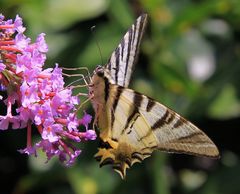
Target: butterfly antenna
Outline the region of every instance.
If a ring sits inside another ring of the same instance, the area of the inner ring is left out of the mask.
[[[99,52],[102,64],[103,66],[103,59],[101,49],[99,45],[98,39],[96,37],[95,30],[96,26],[92,26],[91,29],[91,31],[93,35],[95,41]]]

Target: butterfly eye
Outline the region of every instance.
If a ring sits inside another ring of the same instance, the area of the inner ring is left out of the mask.
[[[97,65],[95,71],[97,71],[103,68],[101,65]]]
[[[103,77],[104,75],[104,70],[102,66],[100,65],[98,65],[95,70],[94,72],[100,77]]]

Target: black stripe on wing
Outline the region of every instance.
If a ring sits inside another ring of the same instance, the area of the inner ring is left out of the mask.
[[[139,111],[139,107],[140,107],[143,100],[143,99],[142,95],[138,94],[140,93],[134,92],[133,102],[132,110],[130,110],[129,114],[128,112],[128,117],[126,122],[125,125],[124,130],[120,133],[124,134],[122,133],[126,132],[124,131],[130,127],[131,129],[133,125],[136,121],[140,114]]]
[[[118,103],[120,99],[120,97],[122,93],[124,88],[122,87],[118,87],[116,91],[116,93],[113,103],[113,109],[111,111],[111,127],[112,129],[115,119],[115,112],[118,105]]]

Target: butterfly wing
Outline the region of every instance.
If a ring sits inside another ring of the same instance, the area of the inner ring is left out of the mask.
[[[170,109],[148,97],[134,91],[133,90],[110,84],[109,91],[110,93],[109,98],[106,104],[106,110],[110,110],[103,117],[108,118],[107,125],[103,126],[104,130],[101,130],[100,135],[102,143],[96,156],[96,158],[100,161],[100,165],[112,164],[114,169],[124,178],[126,174],[126,169],[133,165],[136,162],[140,162],[147,157],[149,157],[154,150],[160,150],[170,152],[181,153],[216,158],[220,156],[217,148],[207,135],[194,125]]]
[[[128,87],[130,80],[134,64],[136,63],[136,61],[142,36],[147,22],[147,16],[148,15],[144,14],[140,16],[139,16],[136,21],[129,29],[122,39],[120,43],[113,53],[112,54],[105,68],[108,70],[111,77],[113,81],[113,84],[116,84],[121,86]]]

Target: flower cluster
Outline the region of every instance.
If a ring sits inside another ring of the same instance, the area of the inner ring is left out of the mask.
[[[57,65],[53,68],[43,69],[48,48],[44,38],[45,34],[41,33],[33,44],[29,38],[24,35],[25,27],[23,27],[21,18],[17,15],[15,20],[4,20],[4,16],[0,14],[0,90],[7,94],[6,98],[0,95],[0,99],[6,106],[7,111],[6,115],[0,115],[0,130],[26,128],[27,130],[27,148],[18,151],[25,154],[37,156],[37,149],[42,149],[46,154],[48,161],[54,156],[58,156],[60,161],[67,165],[73,164],[77,156],[80,154],[81,150],[77,149],[72,143],[84,140],[94,140],[96,137],[95,131],[87,129],[92,117],[85,112],[83,118],[79,119],[76,114],[77,111],[76,106],[80,103],[78,98],[72,95],[72,89],[64,87],[64,82],[61,69]],[[41,136],[41,140],[34,145],[32,143],[32,127],[34,123],[38,131]],[[82,132],[78,130],[81,124],[86,129]],[[15,111],[13,111],[13,107],[17,107]]]

